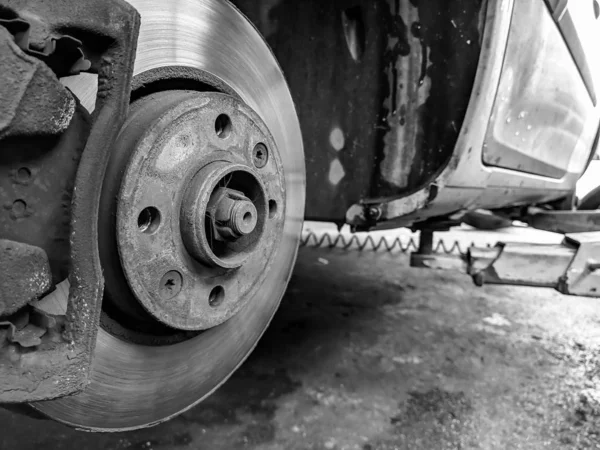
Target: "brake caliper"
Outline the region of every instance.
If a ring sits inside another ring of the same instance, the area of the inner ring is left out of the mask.
[[[111,147],[127,114],[130,90],[140,19],[136,10],[123,0],[44,1],[40,0],[0,0],[0,193],[0,355],[0,403],[33,402],[73,394],[85,388],[98,327],[103,287],[97,244],[98,206],[104,172]],[[98,92],[94,111],[90,114],[60,81],[61,77],[77,75],[83,71],[98,74]]]

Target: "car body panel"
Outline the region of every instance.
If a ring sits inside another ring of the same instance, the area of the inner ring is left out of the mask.
[[[557,179],[566,175],[575,149],[582,140],[589,145],[591,137],[583,134],[586,123],[593,116],[594,104],[575,64],[570,62],[570,53],[550,12],[540,0],[527,2],[519,2],[515,4],[503,68],[483,150],[483,160],[486,165],[501,167]],[[538,17],[535,27],[529,26],[531,17]]]
[[[422,190],[407,197],[392,199],[380,205],[382,212],[379,228],[390,228],[408,225],[467,209],[495,209],[521,205],[542,204],[571,195],[589,160],[600,119],[598,107],[594,106],[567,46],[543,0],[516,2],[512,0],[489,0],[481,56],[470,102],[462,128],[451,159],[444,169]],[[554,81],[550,63],[539,65],[519,55],[509,55],[507,51],[530,54],[530,50],[520,50],[519,40],[523,36],[525,41],[533,39],[538,48],[546,38],[554,40],[552,46],[563,46],[560,52],[563,61],[556,61],[556,54],[548,57],[564,68],[557,72],[558,78]],[[524,142],[507,141],[513,146],[511,160],[505,146],[497,146],[507,133],[515,133],[520,130],[496,124],[507,119],[507,111],[516,118],[524,108],[540,112],[531,124],[533,134],[541,137],[528,139]],[[504,90],[509,89],[511,79],[524,76],[526,80],[516,83],[530,88],[526,98]],[[581,22],[583,27],[594,27],[581,35],[587,37],[585,48],[590,48],[589,42],[598,35],[598,25],[586,19]],[[485,164],[486,154],[501,157],[497,164],[509,167],[496,167]],[[360,226],[364,218],[354,212],[347,217],[349,222]],[[561,137],[562,146],[553,145],[557,135]],[[593,2],[584,2],[593,16]],[[594,79],[596,84],[600,74],[594,65]],[[565,98],[569,93],[577,97],[571,99]],[[414,198],[423,198],[419,203]]]

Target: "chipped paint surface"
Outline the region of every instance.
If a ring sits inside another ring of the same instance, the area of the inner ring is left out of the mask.
[[[384,69],[389,87],[389,95],[384,102],[384,108],[388,111],[385,120],[388,131],[384,138],[384,157],[379,168],[381,177],[397,188],[408,188],[411,165],[417,151],[416,141],[418,136],[420,107],[428,97],[431,85],[431,81],[423,67],[429,65],[427,49],[421,37],[418,9],[406,1],[387,0],[391,16],[396,25],[388,36],[388,44],[386,50],[386,65]]]
[[[383,153],[379,170],[381,195],[404,195],[426,185],[449,161],[459,134],[470,97],[479,57],[482,25],[480,14],[482,2],[446,2],[439,0],[389,0],[387,3],[394,26],[389,30],[386,65],[384,69],[389,85],[389,94],[384,103],[386,132],[383,143]]]

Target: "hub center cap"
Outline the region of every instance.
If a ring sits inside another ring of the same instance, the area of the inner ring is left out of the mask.
[[[123,272],[134,299],[155,319],[173,328],[184,330],[203,330],[219,325],[245,307],[252,307],[250,300],[259,289],[276,253],[282,233],[285,207],[285,182],[278,150],[266,126],[255,112],[240,100],[226,94],[168,91],[142,98],[132,105],[129,119],[121,132],[119,147],[131,152],[117,200],[116,240]]]

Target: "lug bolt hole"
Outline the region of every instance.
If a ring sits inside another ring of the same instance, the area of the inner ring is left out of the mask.
[[[27,203],[23,200],[19,199],[19,200],[14,201],[12,207],[12,213],[14,217],[14,218],[19,219],[24,218],[27,212]]]
[[[274,200],[269,200],[269,217],[270,219],[274,218],[277,214],[278,208],[277,202]]]
[[[140,232],[147,234],[153,234],[157,230],[159,226],[161,221],[161,217],[160,213],[158,209],[154,207],[147,207],[139,214],[138,219],[138,228]]]
[[[25,183],[29,181],[31,177],[31,173],[30,169],[26,167],[23,167],[17,170],[17,180],[22,183]]]
[[[226,114],[222,114],[217,117],[215,124],[215,132],[219,138],[224,139],[228,137],[231,133],[232,128],[232,124],[230,118]]]
[[[215,308],[221,305],[225,298],[225,292],[223,287],[221,286],[215,286],[210,293],[209,298],[209,305],[214,308]]]
[[[243,220],[245,224],[249,224],[252,220],[252,214],[249,212],[248,212],[244,214],[243,219]]]

